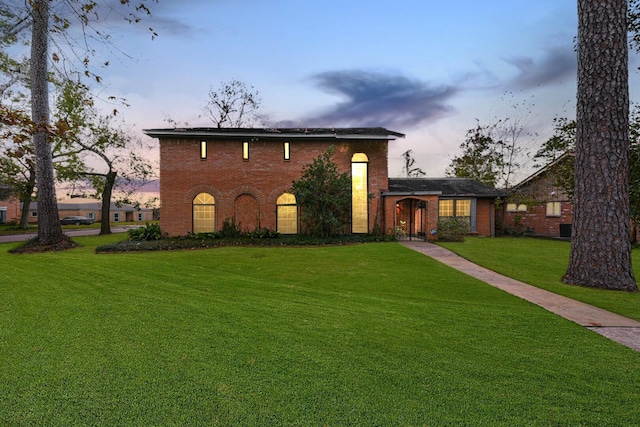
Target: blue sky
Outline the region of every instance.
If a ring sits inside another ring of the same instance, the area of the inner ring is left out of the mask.
[[[111,65],[102,72],[106,86],[105,93],[123,96],[132,106],[121,113],[135,129],[169,127],[166,117],[194,126],[212,125],[200,116],[209,89],[234,78],[256,87],[262,98],[262,112],[269,116],[271,125],[317,127],[380,126],[406,134],[406,138],[391,143],[389,156],[390,176],[401,176],[401,153],[412,148],[417,164],[431,177],[441,176],[469,130],[479,122],[486,125],[506,117],[520,119],[536,137],[527,143],[533,150],[549,136],[554,116],[574,117],[576,58],[573,48],[577,25],[576,0],[493,0],[485,3],[475,0],[444,1],[424,0],[367,1],[359,0],[161,0],[152,6],[153,17],[137,27],[114,23],[111,30],[118,47],[133,58],[109,57]],[[153,42],[143,29],[150,25],[160,34]],[[637,70],[630,73],[632,88],[638,77]]]

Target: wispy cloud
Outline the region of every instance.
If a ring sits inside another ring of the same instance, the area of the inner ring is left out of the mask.
[[[577,71],[577,59],[576,54],[571,46],[549,47],[542,57],[538,59],[527,57],[518,57],[505,60],[518,69],[518,75],[509,82],[509,88],[524,90],[563,82],[570,78],[575,78]]]
[[[317,74],[311,77],[311,81],[318,87],[326,92],[338,95],[346,99],[327,111],[306,121],[316,126],[382,126],[399,129],[403,129],[434,121],[452,111],[447,102],[458,90],[452,86],[436,86],[420,80],[413,80],[401,75],[360,70],[347,70],[345,71],[331,71]]]

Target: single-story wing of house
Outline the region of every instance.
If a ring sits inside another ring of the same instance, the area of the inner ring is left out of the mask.
[[[500,193],[468,180],[447,179],[388,179],[388,144],[405,135],[378,127],[374,128],[196,128],[148,129],[143,133],[160,140],[160,176],[161,226],[163,233],[173,236],[220,230],[226,220],[248,231],[258,228],[267,228],[285,234],[301,233],[296,200],[290,189],[292,181],[300,178],[303,168],[333,146],[336,150],[332,158],[340,172],[348,173],[352,181],[352,209],[350,229],[351,233],[393,232],[406,220],[410,225],[409,235],[432,239],[437,238],[437,221],[440,216],[468,216],[472,232],[483,235],[494,235],[494,200]]]
[[[385,203],[385,215],[393,215],[396,228],[401,230],[402,234],[410,236],[436,236],[438,221],[455,217],[464,219],[468,224],[469,229],[472,234],[487,236],[495,236],[495,199],[506,195],[501,191],[484,185],[474,180],[466,178],[389,178],[389,190],[382,193]]]

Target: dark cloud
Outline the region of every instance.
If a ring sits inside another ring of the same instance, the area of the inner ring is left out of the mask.
[[[563,82],[569,78],[574,79],[577,72],[577,57],[573,48],[569,46],[563,47],[555,47],[549,48],[541,58],[537,60],[529,57],[512,58],[505,61],[516,67],[519,71],[518,75],[509,83],[510,88],[524,90]]]
[[[434,87],[425,82],[409,79],[404,76],[359,70],[326,72],[314,75],[310,78],[318,87],[329,93],[337,94],[347,99],[328,111],[305,122],[315,126],[380,126],[398,129],[403,129],[435,120],[452,111],[447,102],[457,91],[455,87],[447,86]]]

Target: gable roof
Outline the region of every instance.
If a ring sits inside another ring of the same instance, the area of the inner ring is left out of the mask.
[[[383,194],[388,195],[423,195],[436,194],[442,197],[468,197],[491,198],[500,197],[505,195],[505,193],[497,189],[485,185],[477,181],[466,178],[389,178],[389,190]]]
[[[394,140],[398,138],[404,138],[404,134],[379,127],[371,128],[181,128],[159,129],[146,129],[142,131],[147,135],[156,138],[204,138],[208,139],[241,138],[288,139],[315,139],[324,138],[335,139]]]
[[[525,185],[543,175],[552,169],[560,163],[561,163],[566,159],[571,157],[575,157],[575,151],[567,151],[560,156],[555,160],[549,163],[532,174],[521,181],[510,189],[512,191],[517,189]]]

